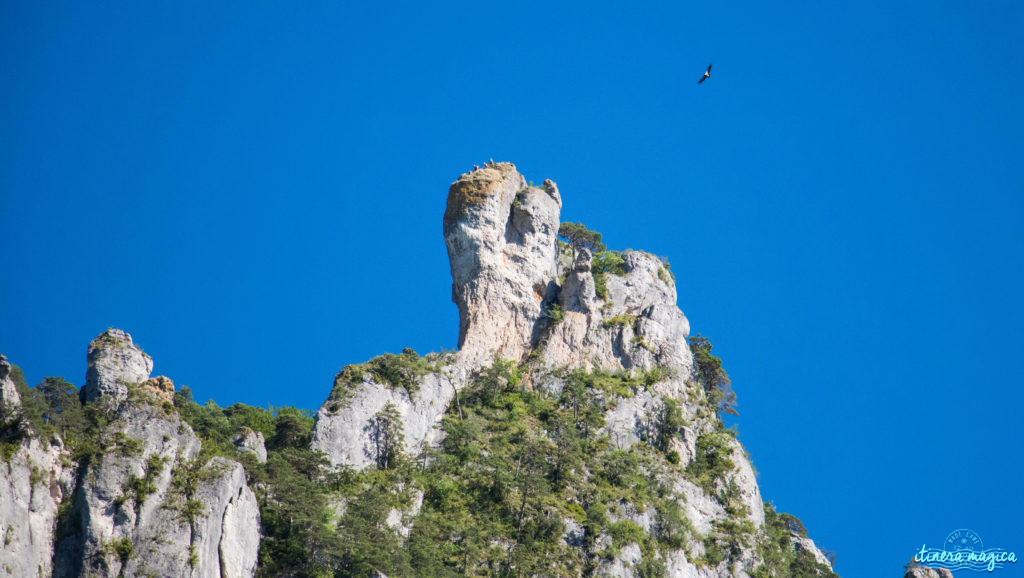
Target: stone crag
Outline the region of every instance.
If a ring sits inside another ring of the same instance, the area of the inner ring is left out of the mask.
[[[776,514],[762,500],[752,465],[739,442],[727,432],[693,376],[694,361],[688,345],[689,322],[677,305],[677,282],[666,262],[639,250],[617,253],[613,272],[594,269],[601,256],[558,241],[562,196],[552,180],[535,188],[509,163],[491,163],[462,176],[450,186],[442,230],[450,261],[453,300],[459,312],[458,352],[420,357],[410,350],[340,371],[327,400],[318,411],[310,443],[334,466],[362,472],[378,463],[377,415],[390,410],[402,429],[405,453],[412,458],[443,442],[442,417],[461,408],[459,396],[497,359],[509,360],[522,370],[524,387],[556,397],[568,387],[567,376],[574,369],[631,380],[629,394],[604,391],[599,433],[615,451],[649,447],[655,421],[671,407],[678,411],[678,433],[658,452],[673,465],[661,479],[690,534],[653,554],[644,539],[619,544],[607,529],[562,518],[562,545],[593,559],[588,571],[597,576],[635,576],[653,556],[669,576],[701,577],[752,576],[763,561],[761,548]],[[264,435],[245,427],[232,436],[228,448],[239,460],[204,455],[203,443],[174,407],[174,383],[164,376],[152,377],[153,361],[124,331],[110,328],[90,343],[81,400],[103,416],[99,451],[73,457],[58,436],[43,440],[19,421],[21,401],[8,364],[0,355],[0,416],[13,441],[4,442],[11,456],[0,467],[0,571],[16,576],[254,576],[260,547],[260,510],[243,465],[268,462]],[[662,511],[623,498],[607,505],[607,521],[652,536],[661,531]],[[424,504],[424,488],[405,488],[410,499],[387,513],[387,524],[401,540],[408,540]],[[826,576],[831,562],[802,531],[780,538]],[[724,473],[713,479],[682,475],[688,465],[706,459],[708,443],[714,443]],[[711,536],[725,528],[745,529],[727,557],[714,556]],[[601,557],[580,553],[584,548],[605,552]],[[344,514],[345,500],[337,501],[337,515]]]
[[[108,425],[99,433],[100,449],[74,463],[57,435],[46,442],[30,431],[7,464],[0,464],[0,532],[8,536],[0,545],[3,560],[0,569],[14,576],[157,576],[204,577],[252,576],[255,572],[259,542],[259,510],[241,464],[218,456],[202,464],[195,462],[203,446],[190,427],[180,419],[170,401],[174,384],[166,377],[149,378],[153,360],[138,348],[127,333],[111,328],[90,343],[86,384],[82,391],[83,401],[102,413]],[[5,416],[17,416],[19,400],[5,360],[0,368]],[[178,476],[192,469],[198,470],[198,484],[192,496],[182,489]],[[203,503],[203,510],[188,517],[183,514],[189,500]]]
[[[450,260],[453,300],[459,311],[459,349],[451,365],[416,377],[418,385],[412,394],[370,374],[348,387],[343,399],[334,392],[318,413],[312,444],[337,465],[363,469],[374,464],[372,418],[389,403],[397,409],[405,434],[405,450],[411,456],[444,438],[438,424],[459,392],[470,385],[477,372],[498,357],[529,366],[528,381],[551,392],[561,391],[565,369],[641,372],[658,369],[664,377],[630,397],[622,399],[604,416],[605,430],[615,447],[628,448],[642,441],[666,397],[681,400],[686,423],[680,440],[672,440],[683,466],[695,458],[697,438],[720,429],[718,417],[702,409],[703,394],[691,381],[693,361],[687,342],[690,325],[676,304],[677,281],[665,262],[645,252],[621,252],[622,270],[602,276],[603,296],[598,296],[591,252],[584,249],[575,254],[558,240],[562,197],[555,183],[547,179],[541,187],[529,186],[511,163],[492,163],[463,175],[451,185],[442,228]],[[761,559],[751,543],[732,562],[710,567],[694,561],[705,547],[697,540],[666,556],[665,568],[669,576],[747,576]],[[733,439],[728,447],[734,468],[718,488],[734,487],[746,520],[758,531],[765,525],[765,511],[752,467],[740,443]],[[697,531],[705,535],[731,518],[715,494],[682,477],[674,481],[685,514]],[[597,575],[632,576],[640,558],[635,546],[597,567]],[[631,521],[650,533],[655,531],[656,519],[625,504],[614,516]],[[792,540],[827,568],[831,564],[808,537],[794,535]],[[572,541],[572,521],[567,520],[566,544]],[[555,324],[549,311],[559,310],[563,317]]]

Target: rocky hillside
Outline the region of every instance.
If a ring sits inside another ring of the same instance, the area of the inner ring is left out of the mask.
[[[5,464],[0,464],[0,570],[16,576],[364,576],[553,575],[644,576],[832,576],[830,561],[811,541],[799,520],[764,503],[746,452],[719,416],[733,407],[728,379],[706,338],[690,338],[688,321],[676,304],[676,279],[667,263],[649,253],[607,251],[593,232],[560,223],[561,195],[553,181],[534,188],[508,163],[492,163],[461,176],[450,188],[443,224],[459,318],[459,350],[422,356],[409,349],[342,369],[319,412],[197,404],[166,377],[150,378],[153,362],[122,330],[109,329],[88,347],[86,381],[80,390],[56,377],[29,389],[15,366],[0,362],[0,447]]]

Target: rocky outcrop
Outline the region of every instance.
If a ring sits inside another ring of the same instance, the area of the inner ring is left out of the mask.
[[[99,445],[79,462],[77,484],[67,484],[66,522],[55,531],[59,539],[54,549],[37,540],[34,548],[48,565],[39,567],[42,576],[50,575],[49,561],[52,553],[54,576],[252,576],[255,571],[259,540],[259,512],[254,493],[248,488],[242,465],[220,457],[200,463],[201,442],[169,402],[173,394],[173,383],[163,376],[148,380],[153,363],[122,330],[110,329],[91,343],[84,400],[94,405],[100,423],[108,424],[99,433]],[[64,492],[51,481],[42,510],[55,512]],[[62,460],[53,458],[44,466],[51,478],[60,477]],[[7,485],[24,495],[23,484],[15,474]],[[49,515],[46,536],[53,536],[55,515]],[[30,573],[16,575],[38,575],[34,567]]]
[[[6,410],[11,411],[21,406],[20,398],[13,380],[10,378],[11,366],[4,355],[0,354],[0,411]]]
[[[552,180],[534,188],[510,163],[491,163],[460,177],[450,188],[442,227],[452,272],[452,297],[459,310],[459,352],[454,354],[388,354],[342,370],[316,419],[310,443],[335,466],[363,470],[380,464],[384,437],[401,430],[404,450],[425,477],[453,455],[430,451],[442,442],[441,418],[464,422],[467,456],[459,466],[472,470],[469,486],[494,477],[493,491],[505,508],[518,508],[518,530],[555,536],[570,568],[600,576],[640,576],[662,566],[668,576],[719,577],[786,572],[759,567],[765,538],[782,536],[780,547],[828,575],[829,560],[808,537],[779,526],[780,517],[767,518],[754,471],[740,443],[726,431],[701,386],[694,383],[688,321],[676,304],[677,281],[664,260],[642,251],[596,254],[558,241],[562,198]],[[0,464],[0,573],[31,576],[253,576],[257,568],[261,515],[243,465],[268,461],[264,435],[245,426],[227,444],[207,449],[174,407],[174,382],[163,376],[150,378],[154,362],[120,329],[108,329],[89,344],[86,383],[80,395],[95,422],[93,445],[75,447],[76,464],[57,437],[44,440],[26,427],[10,367],[0,355],[0,410],[4,419],[4,464]],[[403,541],[417,536],[417,519],[437,520],[440,505],[464,489],[450,479],[432,487],[413,476],[393,487],[377,523]],[[526,455],[523,475],[536,476],[548,460],[559,463],[562,492],[531,505],[534,529],[523,525],[534,479],[519,476]],[[519,535],[479,545],[511,565]],[[516,362],[506,374],[485,373],[487,388],[464,391],[498,357]],[[581,399],[576,380],[586,380],[585,428],[577,416],[561,421]],[[339,518],[352,503],[342,489],[330,499]],[[485,435],[514,430],[516,437],[487,446]],[[231,420],[209,426],[221,441],[232,432]],[[480,404],[485,393],[511,408]],[[387,486],[390,473],[364,477]],[[502,458],[480,470],[477,458]],[[506,466],[513,482],[493,474]],[[586,493],[563,480],[581,480]],[[281,454],[273,454],[270,466],[279,467]],[[281,449],[279,427],[273,447]]]
[[[756,533],[765,523],[765,511],[753,469],[740,443],[722,432],[721,423],[692,379],[693,361],[688,344],[689,323],[677,305],[676,278],[665,261],[648,253],[630,250],[615,254],[617,261],[607,269],[608,253],[595,258],[585,247],[574,250],[558,240],[562,199],[555,183],[546,180],[542,187],[531,187],[510,163],[492,163],[461,176],[450,187],[443,226],[453,282],[452,297],[459,309],[459,350],[451,367],[417,376],[414,388],[396,387],[370,375],[336,388],[317,415],[312,446],[325,452],[332,464],[364,469],[375,464],[375,416],[391,405],[405,434],[405,450],[412,456],[442,439],[438,423],[479,370],[497,357],[528,364],[527,386],[541,388],[553,397],[560,394],[567,369],[601,370],[645,376],[645,385],[607,405],[602,429],[613,447],[624,450],[651,438],[668,399],[675,400],[681,411],[680,435],[669,442],[678,466],[668,484],[677,495],[677,505],[694,529],[684,548],[667,553],[662,560],[669,576],[748,576],[760,561],[752,544],[713,567],[704,560],[706,538],[738,523]],[[696,456],[701,435],[720,435],[733,467],[709,490],[679,474]],[[619,544],[595,569],[595,575],[633,576],[643,557],[639,544]],[[629,521],[650,534],[657,531],[657,511],[620,502],[608,519]],[[808,550],[816,561],[830,568],[827,558],[805,537],[794,535],[794,548]],[[583,544],[583,527],[565,518],[564,544]],[[392,509],[387,522],[404,536],[408,515]],[[596,537],[597,552],[610,544],[608,535]]]
[[[361,469],[373,463],[372,417],[390,402],[399,410],[407,447],[411,452],[439,439],[438,423],[457,392],[467,384],[474,371],[498,357],[519,361],[537,350],[545,367],[645,370],[657,366],[671,369],[675,375],[688,375],[692,362],[686,339],[690,327],[676,304],[675,284],[660,260],[643,252],[623,252],[624,274],[606,276],[608,299],[597,298],[589,253],[583,250],[574,263],[568,263],[557,239],[562,199],[555,183],[547,179],[541,187],[529,186],[511,163],[492,163],[462,176],[450,186],[443,226],[453,281],[453,299],[459,309],[459,351],[455,365],[447,372],[420,377],[419,392],[413,396],[368,378],[352,389],[342,405],[330,398],[318,412],[312,447],[324,451],[332,463]],[[658,400],[650,396],[628,404],[612,417],[612,428],[627,446],[639,439],[633,413],[651,411]],[[555,305],[564,308],[565,319],[554,326],[544,312]],[[670,387],[681,388],[683,380],[678,378]]]
[[[214,457],[200,471],[200,481],[193,498],[204,505],[204,511],[192,526],[192,550],[197,556],[194,573],[199,576],[252,576],[256,569],[259,540],[260,517],[256,497],[246,483],[245,471],[239,463],[220,457]]]
[[[121,400],[127,397],[129,385],[138,384],[148,380],[153,367],[153,359],[134,344],[130,335],[119,329],[109,328],[90,343],[87,355],[88,365],[85,384],[82,390],[83,401],[88,402],[94,401],[102,397],[112,400]]]
[[[51,559],[58,509],[64,496],[74,484],[74,471],[64,466],[67,456],[59,439],[43,441],[34,436],[31,431],[24,431],[27,436],[15,441],[13,451],[6,463],[0,462],[0,571],[15,576],[47,576],[51,574]],[[11,367],[4,356],[0,355],[0,420],[6,421],[16,419],[21,403],[16,387],[10,376]]]
[[[0,560],[0,569],[13,576],[49,576],[51,572],[51,561],[58,509],[64,496],[74,484],[74,471],[63,467],[67,457],[61,445],[46,445],[33,437],[5,464],[0,462]]]
[[[267,451],[265,445],[265,440],[262,433],[254,431],[247,427],[245,427],[232,437],[231,441],[240,452],[253,455],[259,463],[265,463],[267,459]]]
[[[809,552],[817,563],[824,565],[830,568],[832,567],[832,563],[829,559],[815,544],[809,537],[796,535],[791,537],[795,548],[799,551],[801,550]],[[946,578],[947,575],[951,578],[952,574],[947,570],[943,569],[939,571],[939,578]],[[942,574],[943,570],[947,574]]]
[[[547,365],[610,369],[649,369],[656,366],[673,368],[687,375],[693,361],[686,343],[689,332],[688,321],[676,305],[675,281],[659,258],[637,251],[623,251],[624,274],[604,274],[607,296],[604,300],[596,294],[589,252],[583,249],[565,273],[565,280],[557,299],[564,311],[564,320],[551,329],[543,349],[542,358]]]
[[[159,376],[149,379],[139,384],[139,389],[144,392],[150,395],[155,399],[161,402],[173,402],[174,392],[175,390],[173,381],[165,376]]]
[[[556,294],[556,244],[562,198],[553,182],[547,180],[542,188],[530,187],[511,163],[493,163],[461,176],[450,188],[443,223],[443,232],[448,251],[453,281],[452,295],[460,314],[459,335],[460,362],[466,367],[473,369],[489,362],[494,356],[517,360],[524,357],[540,337],[542,306]]]
[[[415,454],[424,447],[439,440],[440,432],[436,426],[466,378],[456,367],[449,367],[447,372],[426,374],[418,379],[416,391],[410,396],[406,389],[379,383],[370,375],[365,376],[362,382],[351,387],[346,396],[339,400],[329,400],[318,412],[311,443],[313,448],[324,452],[332,464],[349,466],[359,470],[376,463],[376,450],[374,417],[390,403],[395,407],[401,421],[407,454]]]

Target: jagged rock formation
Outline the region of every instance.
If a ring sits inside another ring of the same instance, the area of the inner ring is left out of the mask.
[[[323,490],[329,514],[316,511],[309,531],[324,529],[328,517],[350,542],[358,533],[344,534],[344,520],[362,512],[377,511],[380,518],[358,528],[411,549],[418,535],[445,526],[445,500],[470,500],[465,494],[486,493],[501,512],[464,512],[463,524],[487,517],[477,536],[478,570],[510,569],[528,531],[543,536],[551,550],[529,554],[559,566],[539,567],[533,574],[645,575],[656,566],[668,575],[704,578],[777,574],[779,557],[799,558],[808,575],[828,575],[831,564],[799,525],[763,503],[751,463],[737,439],[725,429],[705,388],[695,382],[688,321],[676,304],[676,279],[662,259],[641,251],[616,252],[614,267],[602,269],[609,256],[567,246],[558,239],[562,198],[553,181],[531,187],[511,163],[491,163],[460,177],[450,188],[443,226],[459,317],[459,352],[420,356],[409,349],[342,369],[309,434],[309,417],[302,434],[253,421],[229,421],[226,407],[217,438],[178,402],[170,378],[150,376],[154,363],[123,330],[108,329],[89,345],[87,378],[80,395],[94,421],[96,446],[65,448],[58,435],[46,440],[26,428],[10,366],[0,356],[0,447],[11,456],[0,467],[0,571],[19,576],[252,576],[256,571],[263,505],[268,529],[275,514],[289,527],[288,495],[252,473],[284,472],[308,484],[304,496],[329,480],[343,489]],[[326,551],[336,535],[312,544],[325,568],[342,558]],[[395,448],[418,473],[414,476],[389,471]],[[530,523],[524,523],[533,485],[557,488],[531,506]],[[462,434],[464,455],[443,454]],[[451,463],[430,483],[422,483],[446,457]],[[564,457],[566,465],[554,481],[550,465]],[[324,468],[306,441],[339,470]],[[642,476],[643,492],[633,492],[629,476]],[[507,395],[502,407],[481,401]],[[260,498],[248,487],[246,465]],[[497,393],[483,393],[484,379]],[[375,567],[360,575],[384,575]],[[270,529],[264,547],[275,544]]]
[[[658,257],[636,251],[623,252],[625,275],[606,275],[607,299],[599,298],[595,290],[590,253],[583,249],[569,270],[559,269],[567,277],[557,299],[565,312],[565,319],[554,328],[547,340],[542,356],[546,364],[553,366],[616,369],[648,369],[655,366],[671,367],[685,374],[693,363],[685,341],[690,331],[688,321],[676,305],[676,290],[674,280]]]
[[[676,281],[666,264],[653,255],[636,251],[622,252],[622,270],[602,276],[602,296],[597,292],[591,254],[585,248],[576,254],[557,240],[562,199],[557,187],[551,180],[532,188],[510,163],[492,163],[464,175],[451,185],[442,226],[453,278],[452,297],[459,310],[459,350],[452,364],[409,374],[413,387],[399,387],[373,372],[352,379],[340,372],[331,395],[318,414],[312,446],[325,452],[332,463],[361,470],[375,464],[375,417],[388,405],[396,409],[404,432],[406,451],[411,457],[443,437],[437,425],[452,403],[459,403],[458,392],[469,386],[477,372],[497,357],[528,364],[531,384],[555,395],[562,390],[566,369],[642,372],[658,369],[660,378],[629,396],[617,400],[604,416],[604,430],[616,448],[626,449],[646,439],[667,398],[680,401],[685,425],[680,439],[672,439],[671,447],[684,467],[698,455],[697,439],[720,431],[720,422],[704,401],[704,393],[690,381],[693,361],[687,342],[689,323],[676,304]],[[670,480],[685,515],[699,535],[709,535],[722,525],[746,521],[756,532],[765,525],[766,514],[753,469],[739,442],[731,438],[726,447],[734,468],[710,490],[680,476]],[[731,561],[712,567],[697,562],[706,545],[693,537],[681,548],[666,554],[664,561],[668,576],[747,576],[760,560],[751,542]],[[596,575],[632,576],[642,557],[639,547],[632,543],[595,568]],[[627,520],[652,535],[658,529],[657,513],[623,504],[609,514],[609,520]],[[810,539],[793,533],[796,548],[808,550],[825,568],[831,565]],[[563,544],[582,544],[582,528],[565,518]],[[717,494],[733,491],[740,517],[726,508]],[[550,310],[561,310],[562,318],[553,322]],[[597,538],[599,545],[611,540],[605,533]]]
[[[64,466],[67,455],[58,439],[54,444],[32,437],[25,437],[5,465],[0,462],[0,571],[15,576],[48,576],[51,572],[51,556],[58,509],[64,496],[74,484],[74,471]],[[0,355],[0,417],[14,416],[21,405],[20,397],[10,376],[11,367],[4,356]]]
[[[153,365],[153,359],[134,344],[130,335],[119,329],[110,328],[90,343],[87,356],[88,366],[85,385],[82,389],[83,401],[92,402],[103,396],[112,401],[118,401],[127,397],[129,384],[140,384],[149,378]]]
[[[453,281],[453,299],[459,307],[460,321],[459,347],[461,363],[472,368],[488,362],[496,354],[507,359],[520,359],[537,343],[542,302],[550,300],[556,290],[556,246],[561,200],[557,187],[547,180],[542,188],[529,187],[511,163],[496,163],[463,175],[451,186],[443,222],[444,237],[448,250]]]
[[[187,423],[182,421],[172,405],[173,383],[165,377],[149,379],[153,360],[133,344],[130,334],[110,328],[89,344],[87,381],[81,395],[105,425],[99,433],[99,446],[73,464],[56,435],[49,444],[31,435],[0,472],[0,528],[9,535],[3,547],[5,565],[0,568],[18,576],[174,576],[189,577],[252,576],[255,572],[259,541],[259,511],[254,493],[247,485],[242,464],[219,457],[200,463],[202,444]],[[0,369],[6,416],[16,416],[17,393],[8,376],[9,367],[4,361]],[[58,508],[68,511],[58,524]]]
[[[241,430],[232,438],[232,442],[240,452],[252,454],[256,459],[258,463],[265,463],[267,459],[267,453],[264,436],[261,432],[254,431],[250,428],[246,427]]]
[[[334,396],[319,409],[311,447],[324,452],[333,465],[346,465],[358,469],[363,469],[375,463],[375,433],[372,418],[390,404],[395,407],[402,421],[406,451],[412,455],[424,445],[438,441],[440,434],[436,426],[456,394],[456,390],[466,384],[465,373],[453,365],[437,373],[430,373],[417,378],[417,391],[412,395],[405,389],[398,389],[379,381],[371,375],[366,375],[359,383],[349,386],[345,397]],[[347,386],[340,383],[336,391]]]

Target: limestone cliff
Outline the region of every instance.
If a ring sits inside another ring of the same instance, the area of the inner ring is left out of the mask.
[[[0,356],[0,571],[17,576],[187,576],[191,577],[339,575],[451,575],[474,574],[727,577],[832,575],[830,562],[794,517],[777,513],[763,498],[746,451],[717,415],[721,408],[698,378],[701,357],[691,353],[688,321],[677,305],[677,281],[666,261],[642,251],[593,253],[558,240],[563,196],[552,180],[535,188],[509,163],[491,163],[459,177],[449,189],[442,230],[450,261],[453,300],[459,313],[458,351],[422,356],[409,349],[343,368],[314,421],[304,413],[280,416],[252,408],[207,408],[175,395],[175,384],[165,376],[151,377],[154,362],[123,330],[108,329],[89,344],[78,440],[47,432],[47,420],[31,421],[7,362]]]
[[[657,376],[629,394],[608,401],[601,430],[616,447],[624,450],[649,439],[654,422],[672,399],[680,404],[684,425],[669,447],[679,458],[679,473],[705,449],[705,440],[718,439],[732,466],[726,475],[703,486],[681,475],[662,475],[694,531],[681,547],[643,556],[637,543],[618,549],[619,554],[593,567],[597,575],[632,576],[644,556],[656,556],[670,576],[749,576],[763,561],[756,543],[768,536],[765,510],[752,467],[740,443],[722,432],[721,422],[692,378],[693,360],[687,343],[689,323],[676,304],[676,281],[667,264],[652,255],[636,251],[623,252],[615,273],[601,275],[600,297],[591,253],[584,249],[575,254],[558,239],[562,195],[550,179],[540,187],[529,186],[511,163],[492,163],[461,176],[450,188],[442,226],[453,279],[452,297],[459,310],[459,350],[443,363],[406,364],[404,379],[394,378],[385,365],[400,358],[393,355],[369,361],[381,367],[353,366],[338,375],[332,393],[318,413],[312,444],[335,464],[360,470],[373,466],[379,433],[374,420],[386,406],[395,409],[403,430],[406,454],[416,456],[443,439],[442,419],[459,402],[459,392],[470,388],[483,368],[497,359],[509,359],[523,367],[528,385],[558,397],[565,387],[567,371],[574,369]],[[611,507],[609,520],[627,520],[650,535],[657,534],[661,513],[626,502]],[[738,550],[725,561],[709,564],[715,557],[705,552],[709,537],[736,526],[750,529]],[[805,535],[791,534],[793,552],[806,551],[821,568],[830,569],[830,562]],[[585,531],[571,519],[564,519],[566,544],[582,543]],[[608,533],[591,538],[613,545]]]
[[[87,378],[81,394],[99,428],[96,433],[98,444],[74,455],[65,452],[59,435],[45,440],[27,430],[10,460],[0,466],[0,531],[7,536],[0,549],[4,553],[2,569],[15,576],[252,576],[255,571],[259,540],[259,512],[254,494],[247,484],[242,464],[219,457],[199,463],[202,444],[189,426],[181,420],[167,396],[174,386],[167,378],[149,378],[153,360],[139,349],[126,332],[110,328],[89,344]],[[16,390],[8,375],[10,366],[4,361],[0,366],[5,420],[24,420]]]
[[[58,509],[64,497],[74,485],[74,470],[64,466],[68,457],[59,440],[41,440],[35,437],[17,413],[22,403],[10,375],[11,367],[4,356],[0,355],[0,417],[4,422],[5,434],[17,432],[17,436],[9,448],[14,450],[5,464],[0,464],[0,554],[0,570],[15,576],[49,576],[52,570],[51,559]]]

